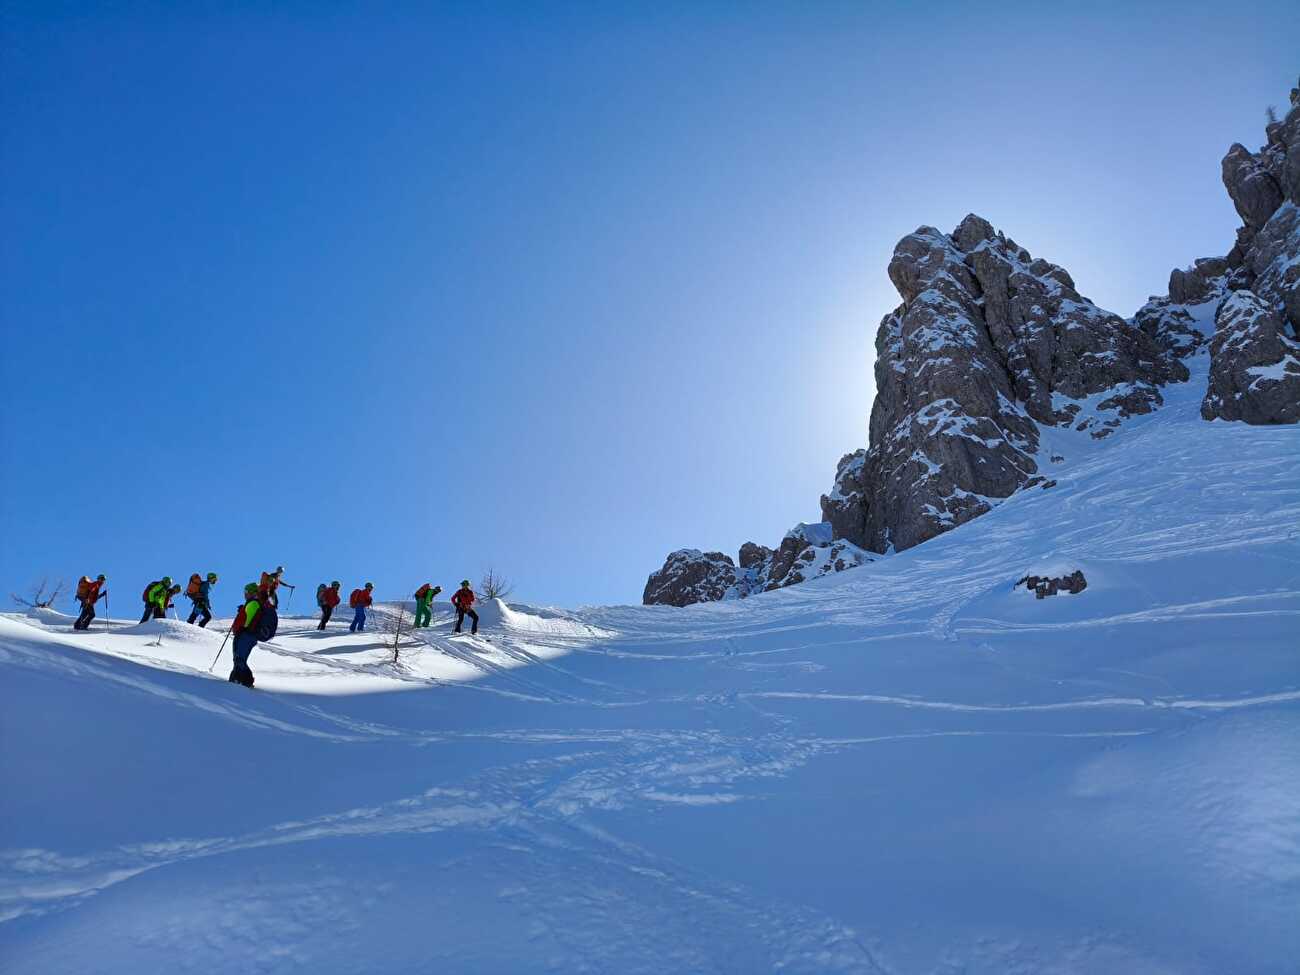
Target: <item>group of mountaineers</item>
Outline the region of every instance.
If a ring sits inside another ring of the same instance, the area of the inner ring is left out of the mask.
[[[255,682],[247,660],[257,643],[273,640],[278,624],[278,590],[282,586],[293,592],[295,587],[283,579],[284,567],[279,565],[273,572],[262,572],[259,582],[245,584],[243,602],[239,607],[226,638],[233,637],[232,651],[235,663],[228,680],[251,688]],[[212,588],[218,584],[218,574],[210,572],[204,577],[197,573],[192,574],[184,594],[193,604],[187,622],[203,628],[213,617],[211,604]],[[174,598],[183,591],[169,575],[147,584],[142,593],[144,608],[140,623],[165,618],[167,609],[174,607]],[[76,597],[82,609],[74,624],[74,630],[87,630],[96,616],[95,607],[99,600],[107,598],[106,576],[100,573],[95,580],[85,575],[77,583]],[[471,634],[478,634],[479,616],[472,606],[477,598],[467,578],[451,598],[456,614],[454,633],[460,633],[466,616],[471,620]],[[364,631],[369,607],[373,604],[373,583],[367,581],[364,586],[353,590],[349,598],[349,607],[355,611],[348,630],[353,633]],[[324,631],[341,599],[341,583],[336,580],[317,587],[316,600],[321,613],[317,629]],[[443,589],[426,582],[413,594],[417,605],[413,628],[425,628],[431,624],[433,600]]]

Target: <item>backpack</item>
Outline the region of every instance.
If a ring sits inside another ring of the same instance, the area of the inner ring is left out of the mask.
[[[358,608],[361,604],[360,600],[362,599],[363,591],[362,589],[354,589],[349,598],[349,604],[350,608]]]
[[[193,600],[193,599],[199,595],[202,580],[198,572],[191,575],[185,594],[185,595]]]
[[[428,583],[426,583],[416,590],[415,595],[417,599],[424,599],[429,594],[431,587]]]
[[[89,589],[93,584],[88,576],[84,576],[78,581],[76,593],[76,599],[80,601],[84,601],[89,598]]]
[[[142,600],[146,602],[150,602],[150,592],[156,587],[161,585],[161,580],[156,580],[149,583],[142,592]]]
[[[324,608],[324,594],[328,587],[323,583],[317,586],[316,597],[318,606]]]
[[[274,607],[268,604],[262,604],[250,628],[253,635],[260,642],[265,642],[275,638],[278,626],[278,616]]]

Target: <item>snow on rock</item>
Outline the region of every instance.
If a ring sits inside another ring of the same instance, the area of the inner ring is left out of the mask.
[[[662,568],[650,575],[643,593],[643,603],[647,605],[668,605],[681,607],[695,603],[723,599],[737,584],[736,565],[729,555],[719,552],[703,552],[697,549],[680,549],[669,554]]]
[[[1291,340],[1282,333],[1282,324],[1276,312],[1251,291],[1232,292],[1218,311],[1218,328],[1210,347],[1211,364],[1207,391],[1201,407],[1204,419],[1240,420],[1253,424],[1295,423],[1300,420],[1300,343]]]
[[[1073,425],[1099,438],[1107,436],[1128,416],[1147,413],[1161,404],[1160,386],[1188,378],[1186,368],[1146,333],[1080,296],[1066,270],[1032,255],[979,216],[968,215],[950,236],[926,226],[900,241],[888,270],[904,302],[882,322],[877,338],[876,397],[870,424],[870,446],[841,459],[834,489],[822,498],[823,515],[837,535],[869,551],[904,550],[981,515],[1036,476],[1040,425]]]
[[[788,532],[775,550],[750,541],[741,546],[738,566],[724,553],[681,550],[670,554],[663,567],[650,577],[643,595],[645,605],[662,604],[680,606],[723,599],[736,599],[792,585],[874,561],[874,556],[849,542],[835,539],[830,524],[824,522],[812,524],[800,523]]]

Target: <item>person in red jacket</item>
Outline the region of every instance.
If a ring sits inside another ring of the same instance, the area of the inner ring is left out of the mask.
[[[476,598],[468,580],[462,580],[461,587],[452,597],[452,602],[457,611],[457,615],[454,632],[460,634],[463,621],[466,616],[470,617],[472,621],[471,635],[476,634],[479,621],[478,614],[471,608]]]
[[[321,589],[318,601],[322,614],[317,630],[324,630],[332,615],[333,609],[340,603],[340,582],[336,580],[328,586]]]
[[[366,619],[366,608],[372,604],[372,597],[373,583],[367,582],[363,589],[355,589],[350,596],[350,605],[355,611],[354,619],[349,628],[352,633],[364,631]]]

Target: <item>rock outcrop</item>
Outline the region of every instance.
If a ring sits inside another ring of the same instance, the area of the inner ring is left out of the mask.
[[[775,549],[747,541],[740,549],[739,566],[723,553],[684,549],[671,553],[662,568],[650,577],[643,594],[643,603],[682,606],[721,599],[739,598],[796,584],[873,561],[873,556],[847,541],[834,539],[830,524],[797,524]]]
[[[1084,573],[1080,570],[1076,570],[1064,576],[1052,578],[1044,576],[1030,575],[1022,578],[1017,582],[1017,586],[1024,585],[1026,589],[1034,592],[1036,599],[1042,599],[1063,592],[1073,594],[1078,594],[1084,591],[1088,586]]]
[[[1277,312],[1253,292],[1243,290],[1233,293],[1222,302],[1217,314],[1217,329],[1210,346],[1211,365],[1207,392],[1201,406],[1201,413],[1207,419],[1241,420],[1251,424],[1278,424],[1300,422],[1300,344],[1282,335],[1282,324]]]
[[[876,397],[870,423],[870,446],[841,459],[833,490],[822,499],[823,516],[838,537],[874,552],[906,549],[977,516],[1028,483],[1037,472],[1038,425],[1071,425],[1101,439],[1128,417],[1161,405],[1160,385],[1187,379],[1187,369],[1146,333],[1081,297],[1067,271],[1030,253],[977,216],[970,215],[949,236],[926,226],[900,241],[888,270],[904,303],[884,319],[877,334]]]
[[[693,549],[681,549],[670,554],[661,569],[650,576],[643,593],[643,604],[661,604],[681,607],[700,602],[720,600],[736,587],[738,570],[731,558],[720,552],[703,552]]]

